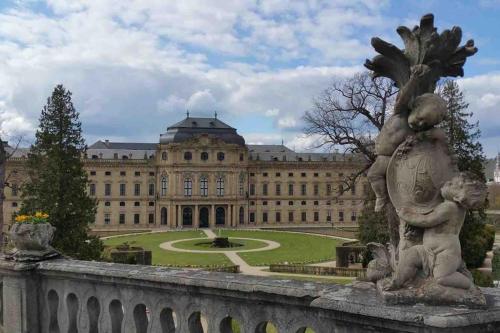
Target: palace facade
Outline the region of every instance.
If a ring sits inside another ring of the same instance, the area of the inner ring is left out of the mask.
[[[345,178],[362,167],[361,161],[339,154],[309,153],[297,153],[283,145],[248,145],[235,129],[216,118],[195,118],[189,117],[167,128],[166,132],[160,135],[159,143],[125,143],[98,141],[88,148],[84,163],[89,179],[89,194],[98,200],[97,214],[93,228],[99,230],[170,227],[174,228],[293,224],[319,224],[350,225],[355,224],[362,208],[368,184],[365,176],[347,192],[343,190]],[[23,170],[27,151],[19,148],[7,163],[8,186],[4,203],[4,221],[12,221],[12,216],[21,204],[19,190],[26,176]]]

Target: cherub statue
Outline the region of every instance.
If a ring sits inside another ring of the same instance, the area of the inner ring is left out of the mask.
[[[426,131],[436,139],[446,139],[443,131],[432,128],[442,121],[446,113],[446,104],[442,98],[437,95],[429,93],[414,97],[415,91],[419,91],[419,85],[423,85],[428,84],[428,76],[432,74],[429,66],[420,64],[413,67],[411,75],[409,80],[400,91],[395,105],[393,114],[386,122],[376,140],[375,149],[377,157],[370,169],[368,173],[368,178],[376,196],[375,211],[381,211],[387,202],[388,198],[386,180],[386,173],[389,162],[394,152],[403,141],[409,136],[421,131]]]
[[[398,212],[399,217],[411,226],[424,228],[423,244],[413,246],[402,252],[391,284],[386,289],[398,289],[415,277],[419,268],[436,279],[437,283],[443,286],[465,289],[469,289],[472,285],[471,278],[464,266],[461,256],[461,248],[459,238],[459,234],[463,224],[467,210],[476,208],[484,203],[486,196],[486,188],[484,183],[473,178],[470,174],[461,173],[445,183],[441,189],[441,195],[444,201],[427,214],[417,213],[412,207],[402,207]]]

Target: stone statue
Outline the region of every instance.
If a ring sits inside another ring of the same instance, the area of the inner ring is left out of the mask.
[[[437,34],[433,14],[426,14],[415,28],[400,27],[396,30],[403,40],[405,47],[404,51],[378,38],[372,38],[372,45],[379,54],[371,60],[366,61],[365,66],[372,71],[374,77],[382,76],[393,80],[399,91],[392,116],[387,120],[376,140],[375,149],[378,157],[369,170],[368,177],[376,196],[375,210],[381,211],[390,199],[400,219],[400,241],[397,249],[374,243],[368,245],[375,259],[368,266],[367,275],[370,280],[376,282],[378,291],[386,301],[393,303],[463,304],[471,306],[484,306],[486,302],[479,289],[473,285],[472,278],[461,257],[459,234],[465,218],[466,210],[478,207],[486,198],[486,185],[469,174],[458,172],[444,132],[439,126],[447,112],[446,102],[434,92],[438,79],[448,76],[463,76],[463,66],[467,58],[478,51],[471,39],[463,46],[459,46],[462,35],[459,26]]]

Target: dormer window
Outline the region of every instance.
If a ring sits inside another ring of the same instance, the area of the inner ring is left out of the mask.
[[[225,154],[222,152],[218,152],[217,154],[217,158],[219,161],[223,161],[225,158]]]
[[[168,157],[167,152],[162,152],[162,156],[161,154],[162,160],[167,160]]]
[[[185,152],[184,155],[184,160],[192,160],[192,153],[188,151],[189,152]]]
[[[208,160],[208,152],[202,152],[200,156],[201,160],[205,161]]]

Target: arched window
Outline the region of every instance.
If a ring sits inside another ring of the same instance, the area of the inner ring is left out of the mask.
[[[208,160],[208,152],[202,152],[200,158],[202,158],[200,159],[204,161]]]
[[[168,157],[167,152],[162,152],[162,155],[161,156],[162,160],[167,160]]]
[[[222,152],[218,152],[217,154],[217,158],[219,161],[223,161],[225,158],[225,154]]]
[[[161,179],[161,196],[165,196],[167,195],[168,187],[168,178],[167,176],[163,176]]]
[[[192,196],[192,179],[190,178],[185,178],[184,183],[184,195],[189,197]]]
[[[217,196],[224,196],[224,179],[222,177],[218,177],[216,183],[216,190]]]
[[[202,177],[200,180],[200,195],[203,196],[208,196],[208,179],[206,177]]]
[[[192,153],[188,151],[189,152],[185,152],[184,155],[184,159],[187,160],[191,160],[192,158]]]

